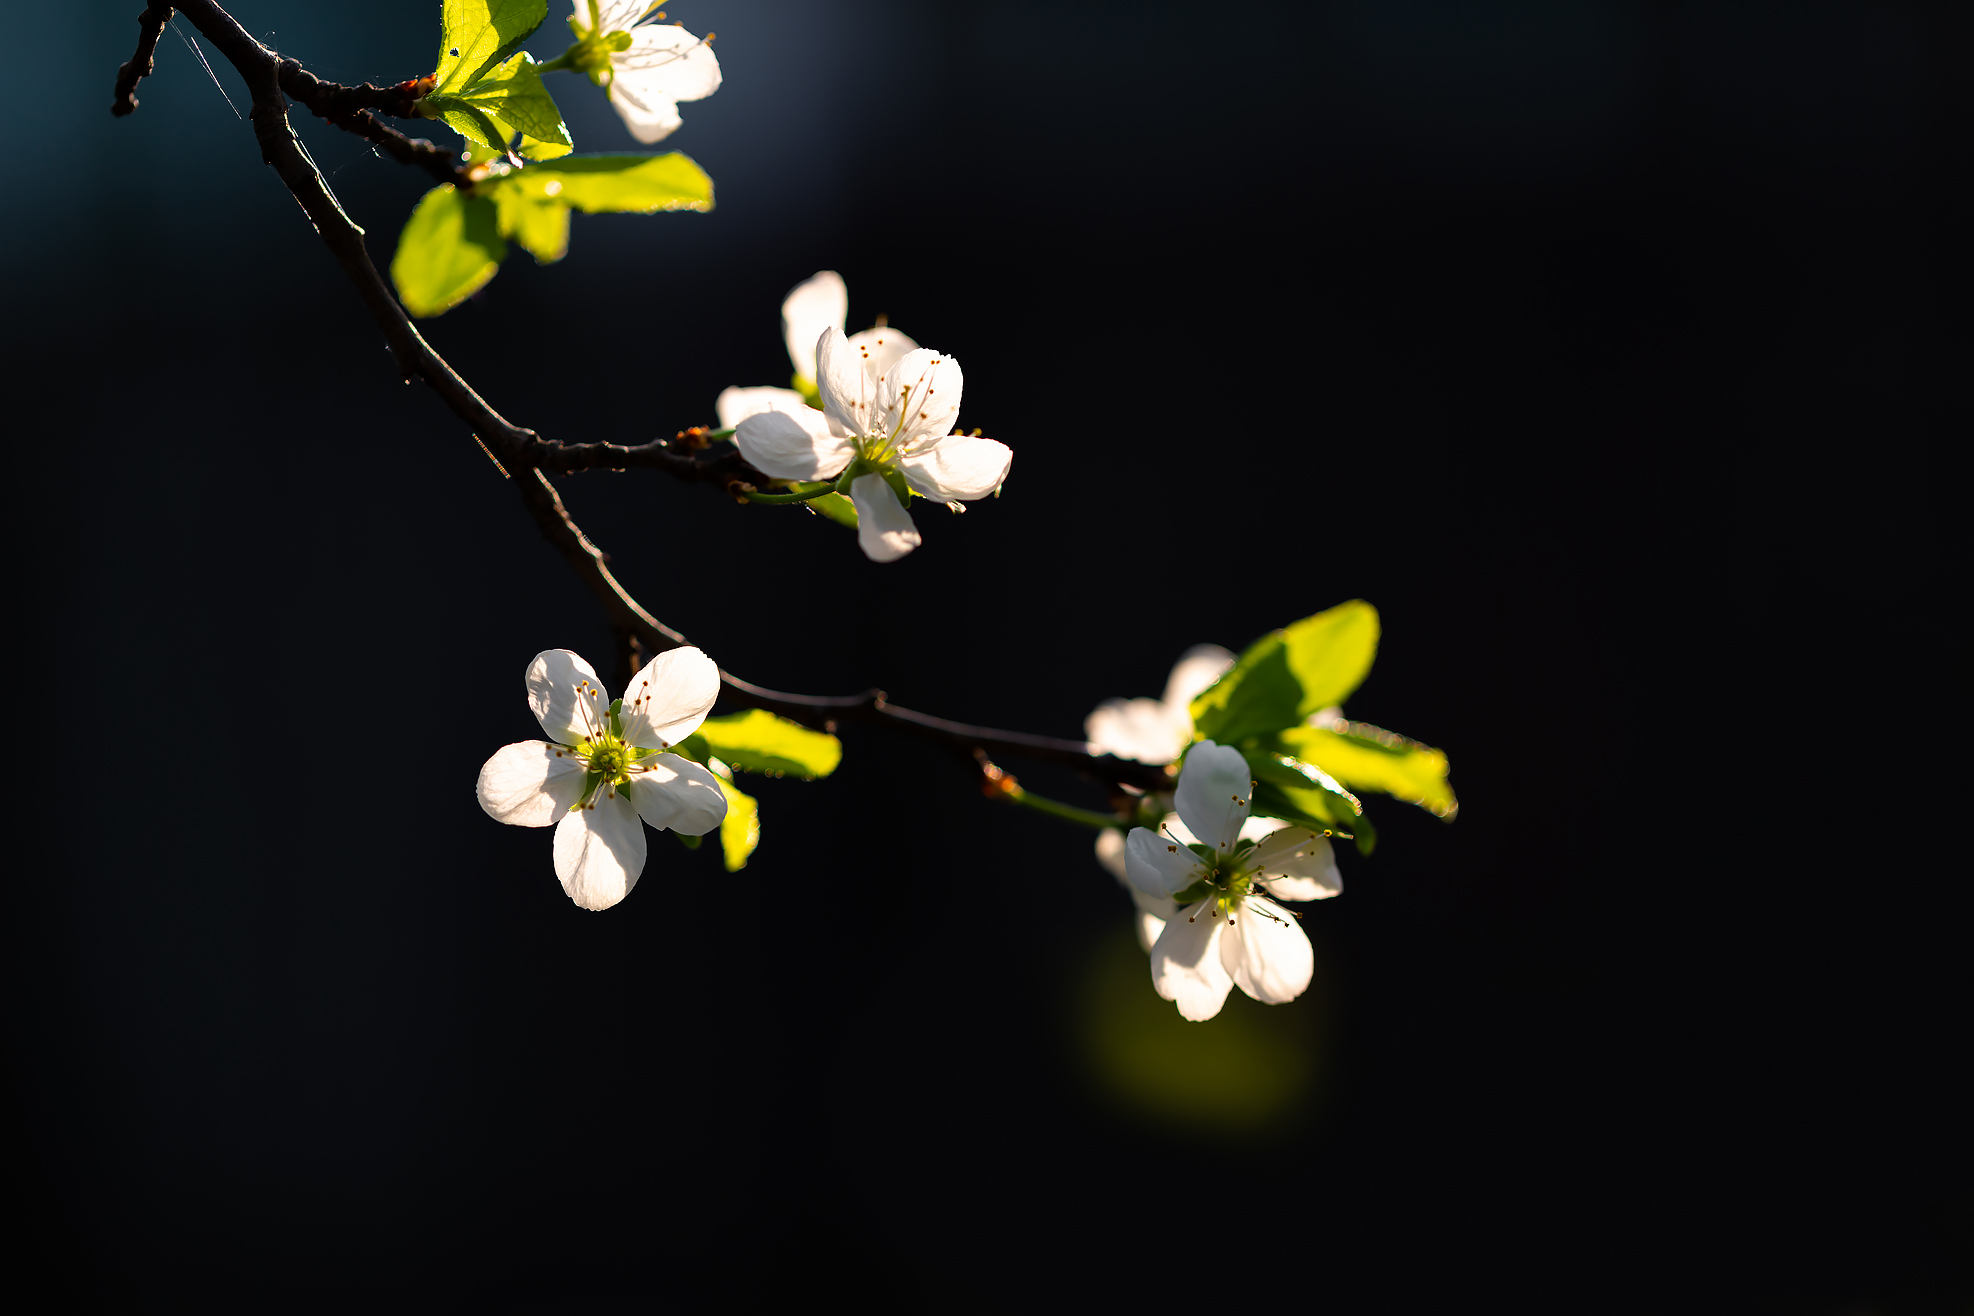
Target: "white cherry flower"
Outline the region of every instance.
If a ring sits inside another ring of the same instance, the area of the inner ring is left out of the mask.
[[[1178,908],[1170,896],[1148,894],[1131,885],[1127,874],[1125,833],[1113,827],[1100,830],[1096,843],[1096,859],[1131,896],[1135,907],[1134,924],[1141,947],[1149,953]],[[1280,874],[1266,880],[1267,893],[1276,900],[1305,901],[1327,898],[1342,892],[1342,878],[1334,859],[1334,847],[1327,837],[1316,835],[1308,849],[1314,854],[1328,856],[1327,865],[1311,865],[1311,876]],[[1258,842],[1269,838],[1284,827],[1279,820],[1250,816],[1240,829],[1239,841]],[[1159,834],[1187,847],[1199,841],[1177,812],[1167,814],[1158,828]]]
[[[726,795],[707,768],[666,750],[696,731],[717,698],[720,682],[717,666],[698,648],[686,647],[659,654],[634,677],[624,700],[614,703],[591,665],[569,650],[544,651],[531,662],[525,675],[528,700],[549,740],[513,743],[496,752],[483,766],[477,782],[478,799],[488,815],[508,824],[533,827],[556,826],[553,848],[555,871],[566,893],[580,907],[599,911],[621,902],[639,878],[647,857],[643,825],[697,836],[718,828],[727,812]]]
[[[578,69],[607,91],[611,104],[637,141],[651,145],[681,127],[677,102],[703,99],[717,91],[723,78],[711,45],[713,34],[697,38],[676,24],[662,24],[657,2],[642,0],[575,0],[569,23],[578,41],[553,65]]]
[[[819,403],[817,379],[817,343],[827,328],[847,329],[848,290],[839,273],[825,269],[801,283],[786,296],[781,309],[784,342],[793,368],[796,388],[758,387],[728,387],[715,402],[721,429],[732,429],[746,416],[769,410],[786,410]],[[919,346],[912,338],[884,324],[848,336],[874,375]]]
[[[1125,841],[1126,876],[1136,892],[1172,901],[1172,909],[1150,950],[1154,988],[1190,1021],[1216,1016],[1234,985],[1259,1002],[1275,1004],[1293,1000],[1307,988],[1313,973],[1313,950],[1295,917],[1278,902],[1325,898],[1340,893],[1341,884],[1327,837],[1303,827],[1280,827],[1257,841],[1242,839],[1250,814],[1251,781],[1245,759],[1235,749],[1203,740],[1190,749],[1174,795],[1177,812],[1196,843],[1137,827]]]
[[[1163,698],[1108,699],[1086,718],[1085,729],[1092,753],[1105,753],[1150,764],[1168,764],[1178,759],[1192,739],[1194,728],[1190,710],[1192,700],[1216,682],[1236,661],[1235,655],[1220,646],[1207,644],[1188,649],[1171,671]]]
[[[736,429],[735,442],[749,462],[770,477],[807,482],[848,476],[847,492],[859,514],[859,544],[873,561],[894,561],[915,549],[922,540],[904,504],[907,490],[947,504],[981,499],[1001,487],[1011,464],[1011,450],[994,440],[954,432],[964,380],[958,362],[948,355],[919,347],[882,369],[866,368],[871,353],[831,325],[817,343],[818,382],[823,412],[766,411],[744,418]]]

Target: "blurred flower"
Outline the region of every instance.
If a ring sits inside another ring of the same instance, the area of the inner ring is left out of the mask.
[[[689,646],[659,654],[633,679],[627,698],[614,704],[593,669],[580,656],[563,649],[538,654],[525,673],[529,703],[549,740],[513,743],[494,753],[479,772],[477,798],[489,816],[512,825],[542,827],[556,823],[553,850],[556,873],[570,899],[586,909],[605,909],[623,900],[640,875],[647,856],[642,824],[696,836],[719,827],[728,806],[718,780],[703,766],[664,750],[696,731],[715,702],[720,682],[718,669],[701,650]]]
[[[1150,764],[1166,764],[1177,760],[1191,741],[1194,730],[1189,706],[1193,699],[1216,682],[1236,662],[1235,655],[1217,645],[1198,645],[1186,651],[1172,670],[1163,698],[1109,699],[1086,717],[1086,735],[1093,753],[1105,753]]]
[[[569,23],[578,41],[555,63],[587,73],[596,85],[606,88],[611,103],[635,139],[647,145],[661,140],[682,125],[676,103],[707,98],[721,86],[721,70],[710,44],[713,34],[699,39],[676,24],[660,25],[657,4],[641,0],[575,0]]]
[[[749,415],[738,425],[734,440],[747,460],[770,477],[807,482],[850,475],[848,493],[859,514],[859,543],[868,557],[879,562],[896,560],[916,548],[922,540],[905,506],[908,491],[949,504],[980,499],[998,490],[1011,465],[1012,451],[995,440],[953,432],[962,393],[962,371],[954,358],[922,347],[908,352],[887,368],[877,369],[869,347],[860,347],[833,326],[822,333],[817,354],[822,412],[774,410]]]
[[[1136,892],[1173,902],[1150,952],[1154,988],[1190,1021],[1216,1016],[1233,986],[1269,1005],[1290,1001],[1306,990],[1313,972],[1313,949],[1294,916],[1277,902],[1321,899],[1340,893],[1341,881],[1327,837],[1302,827],[1278,828],[1257,841],[1243,835],[1250,818],[1251,777],[1239,751],[1204,740],[1191,748],[1175,792],[1176,811],[1195,842],[1137,827],[1125,841],[1126,877]]]
[[[846,330],[848,305],[846,284],[835,271],[821,271],[792,290],[782,304],[783,337],[794,371],[795,389],[768,387],[729,387],[720,394],[715,405],[721,429],[732,429],[747,416],[763,411],[820,405],[817,381],[817,349],[820,338],[828,329]],[[916,347],[918,343],[899,331],[882,325],[849,336],[849,343],[857,351],[874,377]]]

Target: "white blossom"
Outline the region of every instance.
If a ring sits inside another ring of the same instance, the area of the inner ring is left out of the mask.
[[[661,24],[658,4],[640,0],[575,0],[570,25],[578,40],[569,57],[571,66],[586,72],[607,91],[611,103],[635,139],[647,145],[662,140],[681,125],[677,102],[704,99],[721,86],[721,70],[709,41],[692,35],[677,24]]]
[[[817,343],[827,328],[846,329],[848,309],[847,287],[839,274],[825,269],[797,286],[785,298],[781,309],[783,336],[798,388],[792,389],[766,386],[726,388],[715,402],[720,428],[732,429],[746,416],[769,410],[786,410],[806,406],[817,394]],[[864,356],[867,368],[880,371],[919,346],[914,340],[896,329],[881,325],[849,336],[849,342]]]
[[[1105,753],[1150,764],[1168,764],[1179,758],[1195,734],[1189,703],[1213,684],[1236,662],[1235,655],[1218,645],[1197,645],[1185,652],[1170,673],[1163,698],[1108,699],[1086,718],[1085,729],[1092,753]]]
[[[707,768],[666,750],[695,732],[713,705],[721,685],[718,669],[701,650],[689,646],[659,654],[637,674],[620,705],[616,705],[588,662],[568,650],[544,651],[530,663],[525,677],[529,703],[549,740],[518,742],[498,750],[481,769],[477,785],[478,800],[489,815],[508,824],[535,827],[556,826],[553,848],[555,871],[566,893],[579,906],[600,911],[622,901],[639,878],[647,856],[643,825],[697,836],[716,829],[725,817],[727,797]]]
[[[825,329],[817,343],[818,384],[823,412],[766,411],[745,417],[736,428],[735,442],[749,462],[772,478],[802,481],[828,480],[850,473],[849,495],[859,514],[859,543],[874,561],[895,561],[919,545],[920,537],[894,481],[922,497],[949,503],[977,500],[997,491],[1011,466],[1012,452],[996,440],[955,432],[964,379],[958,362],[948,355],[918,347],[887,366],[879,369],[869,348],[859,346],[834,326]]]
[[[1190,749],[1174,795],[1175,808],[1194,842],[1136,827],[1125,841],[1126,876],[1135,892],[1172,902],[1139,911],[1165,917],[1150,950],[1154,988],[1190,1021],[1216,1016],[1233,986],[1269,1005],[1290,1001],[1306,990],[1313,973],[1313,951],[1295,916],[1278,902],[1323,899],[1341,892],[1341,881],[1327,837],[1303,827],[1281,827],[1256,840],[1242,837],[1250,818],[1252,784],[1244,757],[1234,749],[1203,740]]]

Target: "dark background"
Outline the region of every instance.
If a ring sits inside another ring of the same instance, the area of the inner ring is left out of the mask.
[[[455,419],[393,366],[355,297],[185,44],[168,32],[133,119],[105,112],[140,0],[17,13],[4,275],[16,466],[11,480],[18,854],[4,924],[11,1274],[86,1304],[509,1305],[557,1311],[792,1302],[961,1312],[1150,1305],[1326,1311],[1965,1313],[1974,1297],[1969,1139],[1966,804],[1970,690],[1963,449],[1968,429],[1964,15],[1922,3],[801,4],[698,0],[671,15],[716,32],[727,82],[671,139],[718,180],[712,215],[576,218],[569,259],[542,270],[518,252],[484,294],[427,331],[506,416],[556,437],[635,442],[708,419],[722,385],[785,382],[778,299],[819,267],[844,272],[855,330],[879,314],[967,366],[965,417],[1017,452],[1006,496],[957,519],[920,510],[924,548],[880,569],[834,526],[642,474],[571,476],[562,492],[642,601],[750,680],[823,693],[880,685],[909,707],[1065,736],[1102,697],[1154,693],[1187,645],[1229,644],[1352,596],[1381,607],[1385,645],[1350,713],[1448,748],[1464,809],[1452,826],[1377,798],[1383,843],[1308,920],[1320,973],[1304,1001],[1207,1026],[1269,1029],[1311,1075],[1293,1102],[1153,1112],[1093,1064],[1093,974],[1130,966],[1126,902],[1073,828],[981,800],[962,766],[923,744],[858,727],[826,783],[759,782],[765,841],[738,878],[658,835],[632,898],[600,917],[574,909],[553,880],[548,836],[491,824],[469,786],[494,747],[534,735],[519,677],[537,649],[570,646],[611,671],[602,618]],[[330,79],[394,81],[430,67],[438,5],[240,3],[244,25]],[[425,181],[299,113],[298,126],[382,263]],[[552,83],[582,150],[633,146],[599,95],[566,76]],[[1033,785],[1094,806],[1094,787],[1010,762]],[[562,48],[557,7],[534,50]]]

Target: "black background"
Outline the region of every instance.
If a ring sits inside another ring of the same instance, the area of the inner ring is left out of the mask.
[[[545,269],[518,253],[484,294],[427,332],[506,416],[556,437],[635,442],[709,418],[722,385],[785,382],[778,299],[819,267],[844,272],[856,329],[879,314],[967,366],[964,415],[1018,454],[1006,495],[957,519],[920,510],[924,548],[881,569],[823,521],[639,474],[568,477],[562,492],[639,598],[735,671],[781,689],[863,689],[951,717],[1069,736],[1102,697],[1154,693],[1187,645],[1230,645],[1351,596],[1383,611],[1380,661],[1349,712],[1448,748],[1463,812],[1452,826],[1379,798],[1382,845],[1308,921],[1321,969],[1291,1018],[1317,1077],[1294,1109],[1144,1116],[1095,1079],[1071,1018],[1089,965],[1123,938],[1127,903],[1071,827],[982,801],[961,765],[918,743],[860,727],[826,783],[763,782],[764,844],[738,878],[656,835],[641,887],[607,915],[576,911],[553,881],[547,836],[494,826],[469,788],[493,748],[534,734],[519,676],[539,648],[609,654],[602,618],[461,427],[422,386],[405,386],[351,291],[185,44],[169,32],[135,118],[105,113],[139,0],[16,14],[6,244],[17,764],[5,969],[12,1270],[80,1303],[489,1304],[560,1310],[794,1302],[924,1310],[1252,1306],[1317,1311],[1964,1313],[1970,1300],[1968,866],[1961,846],[1970,704],[1964,481],[1969,331],[1963,282],[1966,21],[1946,4],[961,4],[697,2],[671,14],[718,37],[726,84],[670,139],[718,180],[712,215],[577,218],[569,259]],[[394,81],[429,67],[438,5],[240,3],[245,26],[330,79]],[[298,126],[381,262],[426,181],[300,114]],[[599,95],[570,78],[552,83],[582,150],[632,146]],[[1025,771],[1030,783],[1096,805],[1088,784]],[[559,8],[532,48],[560,50]]]

